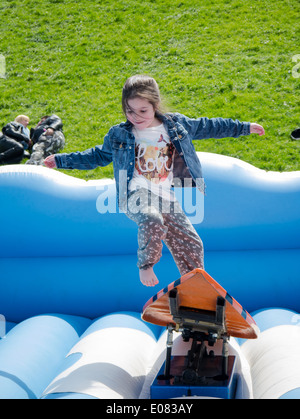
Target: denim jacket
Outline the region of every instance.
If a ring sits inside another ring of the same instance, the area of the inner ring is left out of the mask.
[[[169,135],[171,141],[175,146],[174,169],[174,180],[176,180],[176,186],[184,186],[184,179],[191,179],[192,185],[198,187],[203,193],[205,190],[201,165],[195,150],[192,140],[197,140],[213,138],[237,137],[250,134],[250,123],[246,122],[234,121],[231,119],[215,118],[209,119],[204,117],[197,119],[192,119],[178,113],[159,115]],[[119,207],[123,208],[127,206],[128,186],[134,174],[135,162],[135,138],[132,132],[132,124],[128,121],[111,128],[105,137],[103,145],[92,148],[85,151],[67,154],[59,154],[55,156],[57,168],[70,169],[89,170],[94,169],[99,166],[105,166],[113,162],[114,173],[116,184]]]

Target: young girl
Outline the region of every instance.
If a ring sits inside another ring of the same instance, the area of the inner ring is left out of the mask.
[[[160,260],[163,240],[167,245],[182,275],[196,268],[204,268],[203,243],[171,191],[173,180],[189,180],[204,193],[204,186],[201,165],[192,142],[194,140],[213,138],[236,137],[253,133],[264,135],[264,128],[257,124],[218,118],[209,119],[207,118],[191,119],[181,114],[164,114],[160,109],[161,102],[159,88],[155,80],[151,77],[137,75],[128,79],[123,87],[122,102],[123,111],[128,121],[112,127],[104,139],[103,145],[81,152],[49,156],[43,163],[50,168],[79,169],[85,170],[107,165],[113,162],[119,208],[138,225],[138,264],[141,282],[147,286],[155,286],[159,282],[152,268]]]

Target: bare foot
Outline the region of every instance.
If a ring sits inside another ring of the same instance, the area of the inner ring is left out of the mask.
[[[153,270],[153,268],[150,268],[146,270],[141,270],[139,271],[140,275],[140,279],[143,285],[148,286],[152,286],[152,287],[158,284],[159,282]]]

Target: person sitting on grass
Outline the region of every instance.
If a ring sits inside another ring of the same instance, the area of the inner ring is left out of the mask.
[[[31,129],[31,137],[33,144],[32,153],[30,159],[25,163],[31,165],[42,165],[45,158],[53,154],[57,153],[63,149],[65,145],[65,137],[62,130],[63,126],[62,120],[56,115],[50,116],[43,116],[39,122],[36,127]]]
[[[30,133],[27,127],[30,120],[28,116],[22,115],[18,115],[14,121],[7,124],[2,130],[3,135],[0,138],[0,165],[19,164],[25,157],[29,158],[30,156],[29,152],[27,151],[30,145]]]

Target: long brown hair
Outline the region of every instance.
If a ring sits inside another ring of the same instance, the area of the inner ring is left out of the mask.
[[[162,115],[161,106],[161,100],[159,88],[157,83],[152,77],[144,75],[136,75],[127,79],[123,88],[122,95],[122,108],[125,116],[129,108],[128,104],[128,100],[136,98],[140,98],[145,99],[150,102],[155,110],[157,116]]]

